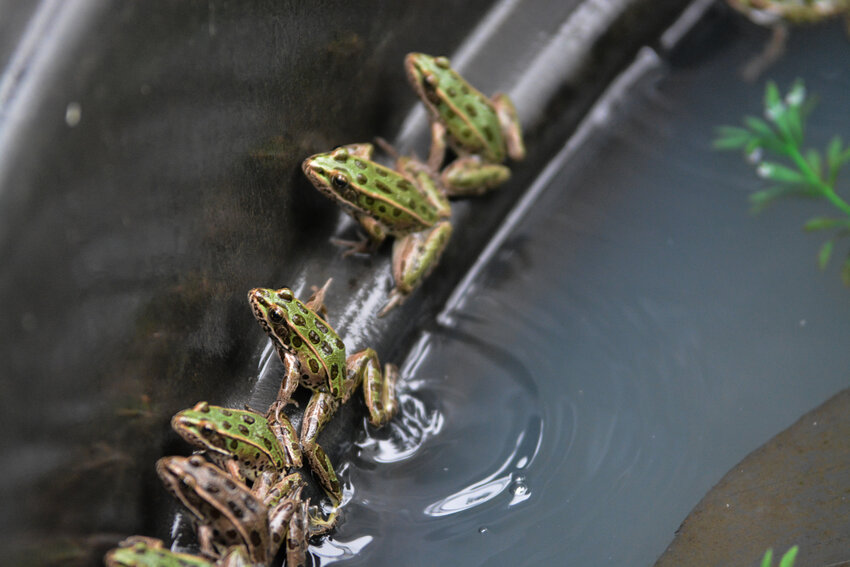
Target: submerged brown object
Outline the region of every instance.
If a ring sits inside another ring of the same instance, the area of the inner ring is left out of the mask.
[[[656,567],[691,565],[710,566],[757,565],[765,550],[771,546],[779,555],[794,544],[801,546],[795,566],[850,566],[850,389],[845,389],[777,435],[730,470],[693,510],[681,525],[674,540],[657,562]]]

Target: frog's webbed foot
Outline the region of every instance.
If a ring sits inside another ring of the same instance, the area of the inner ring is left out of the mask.
[[[371,217],[364,215],[355,215],[355,218],[367,234],[364,238],[356,241],[352,241],[334,238],[330,240],[333,244],[345,248],[341,256],[345,257],[359,253],[369,254],[375,251],[380,245],[386,237],[387,233],[383,225]]]
[[[511,173],[509,168],[503,165],[485,162],[477,156],[469,156],[457,159],[444,169],[441,175],[442,182],[449,196],[455,197],[476,196],[484,193],[508,180]]]
[[[378,312],[378,317],[382,317],[391,310],[405,301],[407,297],[436,267],[452,233],[452,227],[449,221],[441,221],[428,230],[410,234],[395,241],[393,248],[392,268],[395,286],[386,305]]]
[[[350,240],[335,238],[331,238],[330,241],[334,245],[344,249],[341,255],[343,258],[357,254],[372,254],[378,246],[370,239],[365,237],[359,240]]]
[[[368,348],[349,356],[346,362],[349,375],[362,376],[364,399],[370,414],[370,423],[376,427],[381,427],[389,421],[398,409],[398,403],[395,391],[395,386],[398,379],[398,368],[393,364],[387,363],[382,374],[377,354],[373,349]]]
[[[315,506],[310,506],[308,510],[309,516],[308,529],[309,533],[309,537],[316,537],[324,535],[331,531],[335,527],[339,517],[339,508],[334,508],[327,517],[324,517],[321,511]]]

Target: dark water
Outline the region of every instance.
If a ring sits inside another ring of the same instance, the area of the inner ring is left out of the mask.
[[[690,509],[731,466],[801,415],[847,385],[850,291],[841,286],[836,266],[821,274],[814,263],[820,239],[803,233],[800,227],[808,217],[831,212],[823,205],[784,201],[755,217],[748,212],[747,194],[763,185],[740,156],[710,151],[713,128],[760,112],[764,83],[744,84],[734,71],[761,48],[767,32],[726,21],[701,25],[667,61],[652,59],[585,125],[582,146],[562,153],[538,181],[539,198],[503,230],[407,361],[404,414],[387,429],[362,435],[348,473],[352,486],[344,524],[316,552],[323,564],[356,554],[350,565],[427,565],[652,564]],[[833,134],[850,132],[848,44],[839,25],[793,31],[786,57],[767,72],[784,89],[798,76],[821,99],[807,134],[807,141],[822,148]]]

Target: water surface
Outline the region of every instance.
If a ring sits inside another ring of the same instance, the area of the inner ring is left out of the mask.
[[[561,154],[539,185],[540,197],[500,237],[408,360],[405,417],[387,430],[365,434],[349,471],[354,490],[345,519],[334,538],[317,551],[324,563],[358,552],[351,565],[428,565],[651,564],[673,538],[674,530],[708,489],[741,458],[847,384],[850,292],[841,286],[836,267],[821,274],[814,265],[820,241],[799,228],[808,217],[831,212],[813,203],[783,202],[754,217],[748,210],[747,195],[763,185],[739,155],[714,153],[709,149],[714,127],[760,111],[764,85],[742,83],[735,71],[761,47],[767,32],[725,21],[701,25],[667,61],[648,59],[641,72],[584,126],[586,138],[579,148]],[[793,32],[787,56],[767,73],[785,89],[799,75],[821,99],[807,136],[822,148],[834,133],[849,131],[848,90],[847,45],[839,25]]]

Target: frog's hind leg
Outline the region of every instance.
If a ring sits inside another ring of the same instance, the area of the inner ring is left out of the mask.
[[[329,278],[323,285],[321,288],[312,287],[313,293],[305,303],[305,306],[309,309],[319,314],[324,318],[327,314],[327,310],[324,304],[324,298],[329,287],[333,280],[333,278]]]
[[[329,458],[317,441],[318,435],[336,411],[339,403],[330,393],[314,392],[304,412],[301,433],[301,446],[303,454],[307,459],[313,471],[318,477],[321,485],[332,501],[333,505],[337,506],[341,501],[342,493],[341,485]]]
[[[370,414],[370,423],[376,427],[380,427],[388,422],[399,408],[395,390],[396,383],[398,379],[398,368],[393,364],[387,363],[382,374],[377,354],[373,349],[368,348],[347,357],[348,376],[359,376],[357,383],[362,379],[364,396],[366,404]]]
[[[780,22],[773,25],[771,37],[766,44],[761,53],[751,58],[743,67],[740,72],[744,80],[752,83],[757,81],[760,76],[784,54],[789,32],[788,27],[785,23]]]
[[[437,265],[441,256],[447,245],[452,232],[452,227],[449,221],[443,221],[428,230],[410,234],[396,240],[393,247],[392,269],[395,287],[390,294],[389,300],[379,313],[377,317],[382,317],[391,310],[404,302],[407,298],[433,270]]]
[[[476,196],[484,193],[508,180],[511,174],[510,169],[503,165],[484,162],[477,156],[473,155],[457,159],[444,169],[441,175],[441,181],[448,195],[453,197]]]
[[[515,161],[520,161],[524,159],[526,151],[522,135],[521,126],[515,106],[507,95],[503,93],[497,93],[490,98],[496,110],[502,133],[505,140],[507,152],[511,159]]]

